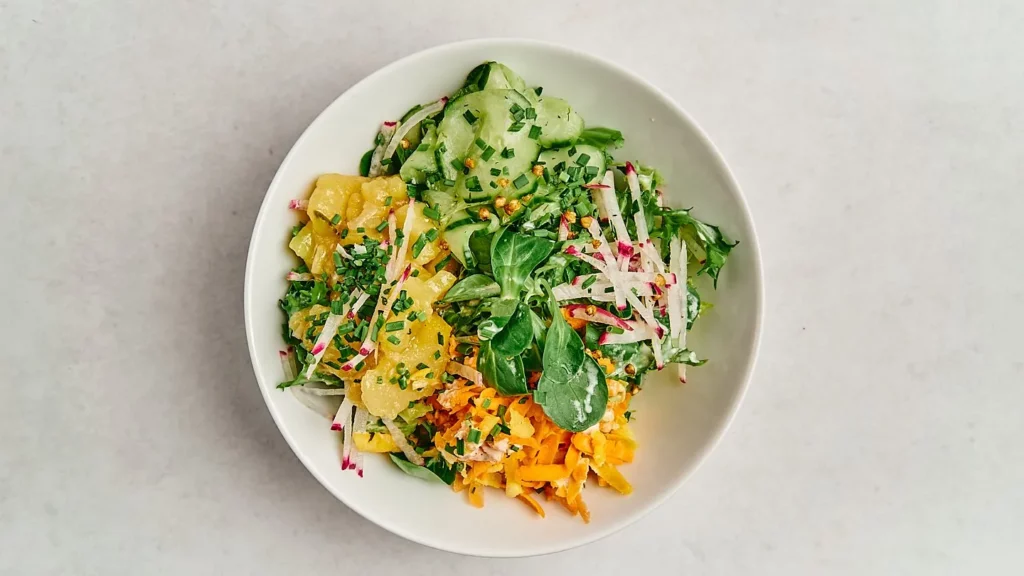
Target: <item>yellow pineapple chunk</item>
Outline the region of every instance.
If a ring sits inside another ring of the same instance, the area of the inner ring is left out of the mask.
[[[355,194],[359,194],[362,186],[369,179],[358,176],[351,176],[336,174],[326,174],[319,177],[308,203],[307,213],[311,221],[315,221],[319,217],[329,222],[337,215],[339,219],[339,226],[347,222],[349,216],[348,209],[349,201]]]
[[[447,344],[452,328],[438,315],[431,315],[425,322],[416,322],[412,335],[407,334],[407,329],[402,331],[404,346],[398,347],[382,348],[378,365],[366,371],[361,381],[362,402],[370,413],[376,416],[393,419],[412,402],[428,396],[440,386],[440,377],[448,361]],[[399,377],[398,368],[400,362],[410,374],[406,388],[402,388],[390,379]],[[391,346],[382,334],[384,346]],[[416,368],[421,363],[427,365],[425,369]],[[438,335],[444,344],[438,344]]]
[[[315,319],[331,312],[328,307],[317,304],[305,309],[297,311],[290,316],[288,323],[289,329],[294,337],[301,340],[306,350],[311,350],[321,330],[318,326],[308,337],[307,334]],[[343,371],[331,365],[339,366],[343,364],[340,360],[340,352],[332,342],[325,352],[317,368],[319,372],[327,373],[348,381],[359,377],[359,373],[355,371]],[[358,352],[360,342],[349,343],[342,338],[343,343],[354,351],[349,357]],[[319,322],[321,327],[324,322]]]
[[[386,232],[380,232],[375,229],[387,219],[387,215],[391,209],[396,209],[406,203],[408,199],[408,190],[403,180],[398,176],[371,179],[362,184],[360,192],[352,194],[350,201],[360,206],[358,213],[354,213],[351,209],[347,210],[349,217],[347,226],[350,231],[343,241],[346,244],[353,244],[362,243],[364,237],[369,237],[379,241],[383,239]],[[386,204],[388,197],[392,198],[390,204]],[[361,228],[364,232],[357,232]]]

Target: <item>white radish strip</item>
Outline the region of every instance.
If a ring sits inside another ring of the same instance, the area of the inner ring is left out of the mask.
[[[341,368],[344,372],[351,370],[373,352],[376,347],[374,339],[374,325],[379,317],[383,314],[385,319],[390,312],[395,300],[401,289],[404,283],[408,278],[411,272],[411,265],[406,267],[404,271],[392,288],[385,305],[384,300],[379,299],[374,311],[370,319],[367,334],[359,350],[359,354],[345,363]]]
[[[681,269],[678,273],[683,280],[677,297],[679,305],[681,309],[681,325],[682,327],[678,336],[677,345],[680,349],[685,349],[687,340],[687,326],[689,322],[689,311],[687,298],[688,294],[686,278],[688,257],[686,243],[676,239],[680,242],[679,259],[673,258],[673,262]],[[678,363],[678,375],[680,382],[686,383],[686,364]]]
[[[362,307],[369,298],[369,294],[356,290],[356,292],[352,295],[359,294],[351,308],[348,313],[347,317],[350,319],[356,318],[358,310]]]
[[[395,239],[397,250],[395,257],[395,265],[392,269],[392,273],[397,273],[397,271],[404,263],[408,248],[411,241],[410,237],[412,225],[414,218],[415,199],[410,198],[407,206],[406,219],[402,229],[402,238],[400,247],[397,243],[399,240]],[[389,281],[394,279],[392,277],[388,277]]]
[[[679,284],[673,283],[668,290],[668,312],[670,324],[670,337],[674,339],[679,337],[680,331],[685,332],[685,326],[681,317],[679,292],[680,288]],[[670,266],[674,273],[678,273],[678,269],[681,256],[681,251],[680,246],[681,242],[679,238],[673,237],[670,243]]]
[[[348,421],[348,417],[351,413],[353,405],[347,398],[345,398],[334,417],[332,423],[331,429],[335,431],[344,431]]]
[[[663,355],[661,347],[661,343],[660,338],[653,338],[651,341],[651,345],[657,371],[663,369],[665,364]]]
[[[306,211],[308,208],[308,200],[302,199],[294,199],[289,202],[289,209],[301,211]]]
[[[626,331],[620,334],[608,332],[602,333],[598,340],[598,345],[615,344],[625,344],[645,341],[646,340],[652,340],[656,338],[654,331],[645,323],[635,322],[633,331]]]
[[[353,258],[345,249],[341,244],[337,244],[335,250],[339,254],[344,258],[348,260],[353,260]]]
[[[308,366],[304,375],[307,379],[311,378],[315,370],[331,342],[331,340],[337,333],[338,329],[345,319],[348,310],[344,309],[341,314],[332,314],[328,316],[322,330],[311,351],[314,357],[313,362]]]
[[[400,430],[391,419],[382,418],[382,421],[389,431],[395,443],[401,450],[408,460],[414,464],[422,466],[424,462],[423,458],[414,450]]]
[[[614,326],[629,331],[633,330],[632,326],[623,319],[602,308],[590,305],[577,304],[565,306],[566,311],[570,317],[596,323]]]
[[[579,248],[573,245],[570,245],[565,248],[564,252],[569,255],[577,258],[591,265],[604,275],[607,276],[608,267],[605,262],[594,257],[586,254],[579,250]],[[603,254],[599,254],[597,255],[603,258]]]
[[[346,394],[346,389],[337,387],[333,388],[316,388],[304,386],[299,387],[306,393],[317,396],[342,396]]]
[[[659,274],[662,278],[668,287],[669,286],[676,283],[677,276],[671,273],[667,274],[663,274],[642,272],[620,272],[620,278],[629,284],[638,283],[636,284],[656,282]],[[602,280],[602,275],[594,274],[579,275],[573,279],[572,284],[576,286],[580,286],[591,278],[595,278],[598,283]]]
[[[285,351],[279,351],[279,354],[282,365],[283,373],[285,377],[285,381],[291,381],[295,379],[296,373],[294,362],[294,351],[291,346]]]
[[[558,241],[564,241],[568,240],[569,234],[569,228],[567,219],[563,215],[560,220],[558,231]]]
[[[383,171],[382,161],[386,158],[390,158],[390,156],[384,156],[384,151],[395,132],[397,128],[397,122],[388,122],[384,122],[380,130],[381,140],[375,148],[371,157],[371,161],[368,173],[369,177],[378,177]]]
[[[397,220],[394,209],[389,211],[387,220],[388,224],[389,240],[397,244],[396,232],[397,226]],[[398,251],[394,251],[388,261],[386,266],[385,279],[391,279],[393,274],[394,268],[396,264],[395,257]]]
[[[619,271],[614,265],[615,259],[602,233],[600,226],[596,220],[591,219],[588,230],[593,238],[599,242],[599,252],[608,264],[605,273],[615,289],[616,301],[616,307],[620,310],[625,309],[625,302],[623,297],[628,290],[623,286],[620,278]]]
[[[632,243],[620,211],[614,187],[614,173],[609,169],[605,174],[600,187],[593,189],[592,197],[601,196],[604,205],[616,236],[618,260],[620,269],[625,269],[623,262],[628,260],[633,251]]]
[[[442,97],[441,99],[422,108],[412,115],[406,122],[401,124],[392,136],[388,145],[383,155],[384,158],[390,158],[396,151],[401,142],[410,131],[425,119],[438,113],[444,108],[448,101],[448,97]]]
[[[614,294],[611,283],[606,282],[597,282],[587,289],[569,284],[563,284],[553,288],[553,293],[556,299],[560,301],[583,298],[587,298],[601,302],[614,302]],[[640,297],[651,296],[653,292],[650,284],[637,285],[636,291]]]
[[[357,407],[354,415],[352,431],[353,434],[366,433],[369,416],[368,412],[365,408]],[[359,477],[363,476],[363,453],[356,448],[354,450],[355,469]]]
[[[289,272],[286,276],[286,280],[291,281],[312,281],[315,279],[311,273],[303,273]]]
[[[466,379],[478,385],[483,385],[483,378],[482,373],[468,366],[458,362],[450,361],[446,367],[446,371]]]
[[[627,162],[625,167],[626,179],[631,195],[632,200],[636,203],[638,210],[634,214],[634,219],[637,231],[638,243],[643,245],[649,242],[649,236],[642,201],[642,196],[635,169],[631,163]]]
[[[609,218],[608,210],[605,206],[604,196],[601,192],[606,186],[602,184],[591,184],[583,186],[594,191],[591,195],[593,204],[594,204],[600,219],[606,222]]]

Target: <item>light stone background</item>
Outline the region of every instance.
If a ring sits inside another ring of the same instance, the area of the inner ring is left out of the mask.
[[[1024,3],[1012,1],[669,0],[507,1],[112,1],[0,0],[0,295],[6,318],[0,342],[0,574],[662,574],[1020,574],[1024,569],[1024,411],[1022,213]],[[249,233],[265,189],[288,148],[319,110],[359,79],[396,58],[439,43],[471,37],[517,35],[567,43],[632,68],[674,96],[712,136],[744,186],[762,241],[767,287],[766,329],[753,385],[730,433],[699,473],[663,507],[609,540],[550,557],[503,561],[457,557],[406,542],[359,518],[318,485],[290,452],[265,409],[249,365],[242,324],[241,286]]]

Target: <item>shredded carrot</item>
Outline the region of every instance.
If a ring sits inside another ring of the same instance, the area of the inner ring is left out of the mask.
[[[563,464],[537,464],[535,465],[524,466],[519,469],[520,478],[526,481],[540,481],[551,482],[564,479],[570,474],[568,470]]]
[[[522,493],[516,496],[516,498],[524,502],[532,508],[541,518],[545,518],[545,513],[543,508],[529,495],[525,493]]]

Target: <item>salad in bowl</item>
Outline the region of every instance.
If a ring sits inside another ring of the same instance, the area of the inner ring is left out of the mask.
[[[548,501],[589,523],[591,514],[583,496],[585,487],[596,485],[627,496],[632,491],[627,468],[642,447],[631,429],[631,402],[651,372],[669,370],[684,384],[688,369],[709,361],[687,343],[687,334],[712,304],[694,281],[705,276],[713,287],[735,244],[719,227],[693,217],[688,207],[666,206],[662,178],[655,166],[615,154],[625,137],[613,127],[590,126],[568,101],[529,85],[507,66],[491,60],[473,68],[458,91],[383,122],[356,175],[322,174],[308,195],[297,193],[287,208],[296,214],[288,245],[296,256],[280,306],[284,313],[281,387],[324,416],[324,433],[337,435],[339,467],[362,477],[366,457],[387,458],[406,474],[462,492],[472,505],[482,507],[488,493],[517,499],[542,518]]]

